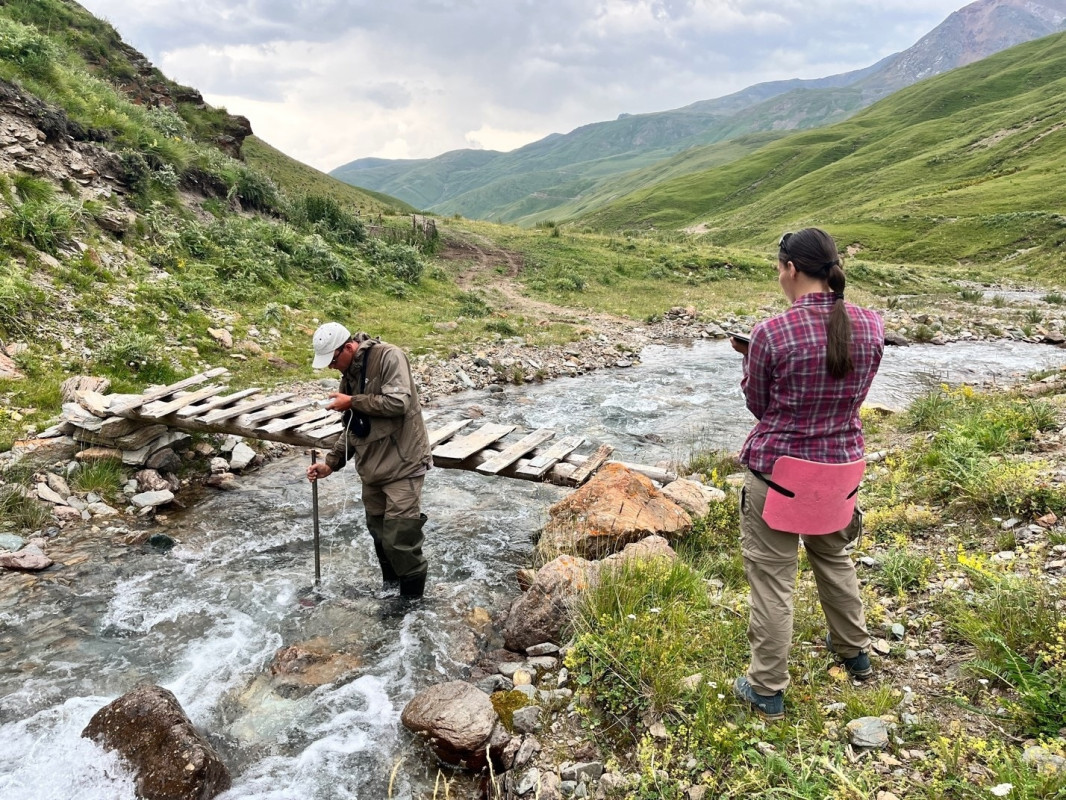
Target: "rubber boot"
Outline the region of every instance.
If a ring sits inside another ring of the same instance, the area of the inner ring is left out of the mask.
[[[368,514],[366,518],[367,527],[373,540],[376,554],[382,574],[383,589],[395,591],[399,585],[399,578],[389,561],[382,543],[384,532],[385,517],[381,515],[372,516]]]
[[[385,518],[382,541],[385,551],[395,571],[400,577],[400,592],[402,597],[417,598],[423,595],[429,565],[422,553],[422,546],[424,538],[422,531],[428,517],[422,513],[419,518]]]

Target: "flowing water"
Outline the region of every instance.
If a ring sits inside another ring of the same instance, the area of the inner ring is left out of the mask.
[[[430,796],[438,768],[398,721],[403,705],[422,687],[460,676],[479,645],[476,609],[499,610],[518,592],[513,573],[530,562],[531,538],[563,488],[442,469],[430,471],[425,490],[430,586],[426,600],[407,615],[390,614],[390,602],[377,596],[378,567],[363,524],[357,477],[348,469],[321,482],[322,582],[318,595],[307,595],[313,579],[311,491],[303,476],[304,458],[279,459],[243,481],[238,492],[212,494],[186,512],[171,516],[165,531],[179,542],[170,552],[116,545],[106,529],[92,541],[89,561],[50,571],[19,591],[0,594],[0,800],[133,800],[133,779],[116,759],[79,735],[97,709],[146,680],[171,689],[196,725],[209,733],[235,778],[224,800],[323,800],[389,797],[404,798]],[[739,393],[740,357],[722,341],[646,348],[639,367],[600,372],[568,380],[453,396],[433,404],[433,427],[478,407],[488,420],[583,434],[592,442],[609,442],[621,460],[647,464],[684,459],[698,449],[738,448],[752,422]],[[889,349],[869,399],[897,408],[937,381],[1012,383],[1032,370],[1062,365],[1063,351],[1045,346],[1003,342]],[[284,646],[325,640],[356,666],[347,678],[304,692],[283,691],[265,675],[274,656]]]

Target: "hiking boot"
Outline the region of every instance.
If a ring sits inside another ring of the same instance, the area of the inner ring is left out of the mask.
[[[844,666],[847,672],[852,679],[859,681],[864,681],[873,676],[873,668],[868,655],[865,651],[860,651],[855,657],[845,658],[835,653],[832,646],[831,635],[827,633],[825,641],[827,647],[833,655],[836,661]]]
[[[745,676],[740,676],[733,682],[733,695],[769,721],[773,721],[783,719],[785,715],[783,701],[783,693],[779,691],[773,695],[761,695],[754,690]]]

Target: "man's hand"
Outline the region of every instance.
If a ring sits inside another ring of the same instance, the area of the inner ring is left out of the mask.
[[[748,354],[749,344],[750,343],[742,341],[735,337],[730,336],[730,343],[733,349],[739,353],[746,356]]]
[[[329,393],[330,400],[325,407],[326,409],[344,412],[351,409],[351,404],[352,396],[336,392]]]
[[[318,462],[308,466],[306,473],[309,481],[313,482],[320,478],[324,478],[332,474],[333,469],[324,462]]]

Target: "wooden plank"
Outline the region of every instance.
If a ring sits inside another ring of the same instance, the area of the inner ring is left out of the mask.
[[[273,409],[267,409],[249,415],[247,422],[251,425],[255,425],[265,421],[278,418],[307,408],[311,406],[314,401],[307,399],[297,400],[297,401],[279,406]]]
[[[570,477],[570,482],[575,486],[579,486],[585,482],[593,472],[601,466],[610,456],[613,451],[613,447],[604,443],[582,463],[574,472]]]
[[[551,429],[538,429],[508,447],[487,461],[482,463],[476,467],[477,471],[486,474],[495,474],[507,467],[532,450],[537,446],[555,435],[555,431]]]
[[[344,425],[341,421],[323,427],[310,430],[304,434],[309,438],[319,440],[339,434],[344,430]]]
[[[157,401],[142,406],[139,414],[140,418],[156,419],[166,416],[192,404],[216,395],[225,390],[225,385],[218,384],[205,387],[195,392],[185,394],[175,400],[169,402]]]
[[[433,449],[434,458],[453,460],[462,460],[512,432],[516,426],[512,425],[501,425],[493,423],[489,423],[468,435],[454,439],[448,443]]]
[[[243,398],[259,392],[260,388],[250,388],[224,396],[209,400],[201,404],[194,404],[181,409],[176,412],[178,417],[199,417],[215,409],[225,407]]]
[[[258,410],[270,405],[280,403],[294,396],[292,393],[282,393],[239,403],[230,407],[215,410],[200,418],[206,424],[217,424],[229,419]]]
[[[308,422],[295,429],[297,433],[305,433],[328,424],[343,422],[343,418],[340,412],[330,411],[325,415],[314,417],[312,421]]]
[[[109,410],[115,415],[120,415],[139,408],[145,404],[166,397],[191,386],[197,385],[218,376],[229,373],[227,369],[220,367],[199,374],[167,386],[147,391],[140,396],[118,404],[113,404]]]
[[[575,435],[566,437],[558,441],[542,454],[536,456],[527,463],[516,470],[516,475],[523,478],[540,479],[560,461],[585,442],[584,437]]]
[[[324,409],[313,409],[290,418],[282,419],[275,419],[268,424],[260,427],[264,433],[273,434],[302,425],[316,419],[321,419],[337,412]]]
[[[468,419],[466,420],[454,421],[447,424],[442,428],[429,432],[429,443],[431,449],[452,437],[457,432],[473,421]]]

